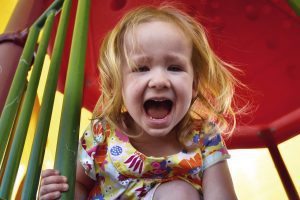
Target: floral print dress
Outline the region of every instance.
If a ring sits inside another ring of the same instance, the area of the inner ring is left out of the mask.
[[[90,192],[89,199],[95,199],[99,200],[104,199],[141,199],[153,188],[158,184],[169,181],[178,179],[183,180],[189,183],[197,189],[201,194],[201,183],[202,175],[205,169],[214,164],[230,157],[220,133],[212,122],[201,123],[201,127],[194,130],[184,141],[185,146],[198,146],[189,151],[185,150],[173,155],[162,157],[157,157],[147,156],[135,149],[130,143],[128,137],[105,120],[92,120],[80,140],[78,157],[87,175],[94,179],[96,183],[92,191]]]

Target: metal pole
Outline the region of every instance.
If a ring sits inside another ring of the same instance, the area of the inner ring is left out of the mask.
[[[262,139],[269,151],[278,173],[280,177],[282,183],[284,187],[286,193],[290,200],[299,200],[299,196],[288,171],[274,139],[272,135],[273,130],[271,129],[264,129],[258,133],[258,136]]]

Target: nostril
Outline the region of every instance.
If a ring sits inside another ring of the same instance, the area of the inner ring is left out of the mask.
[[[169,88],[171,85],[170,81],[167,79],[159,79],[155,78],[157,79],[153,79],[149,81],[149,87],[152,88],[161,89],[165,88]]]

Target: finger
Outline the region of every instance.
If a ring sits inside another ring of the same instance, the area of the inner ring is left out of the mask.
[[[42,178],[41,182],[41,186],[44,185],[54,184],[67,183],[67,178],[64,176],[56,175],[52,175],[54,176],[50,176],[43,178]]]
[[[59,175],[60,174],[59,171],[58,171],[54,169],[45,169],[47,170],[43,170],[41,174],[42,179],[43,178],[54,175]]]
[[[52,200],[59,199],[60,195],[61,197],[61,192],[57,191],[56,192],[48,193],[39,197],[39,200]]]
[[[41,186],[39,194],[41,195],[39,196],[42,196],[48,194],[59,192],[59,193],[64,192],[68,190],[68,184],[64,183],[60,183],[62,184],[53,184],[42,186]]]

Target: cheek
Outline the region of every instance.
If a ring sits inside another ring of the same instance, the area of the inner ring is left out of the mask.
[[[129,92],[132,90],[128,89],[131,87],[126,86],[124,87],[123,85],[122,90],[122,94],[123,102],[126,104],[131,101],[132,94]]]
[[[128,89],[129,87],[127,83],[125,83],[127,82],[123,80],[122,85],[122,98],[123,102],[125,105],[126,108],[128,103],[129,102],[131,101],[127,98],[130,97],[130,94],[128,94],[129,89],[128,91]]]
[[[123,86],[122,87],[127,91],[125,92],[130,93],[136,95],[138,94],[141,95],[147,86],[147,77],[143,77],[145,76],[141,77],[132,77],[127,79],[123,82]]]
[[[136,103],[137,97],[140,95],[139,90],[138,84],[133,81],[128,80],[127,82],[123,82],[122,89],[122,97],[125,104],[125,106],[131,104]]]
[[[193,98],[195,98],[195,97],[197,94],[196,90],[194,89],[193,84],[194,83],[190,82],[186,84],[185,83],[185,87],[182,87],[181,90],[181,94],[180,94],[182,97],[183,103],[185,103],[185,107],[189,107],[191,103]]]

